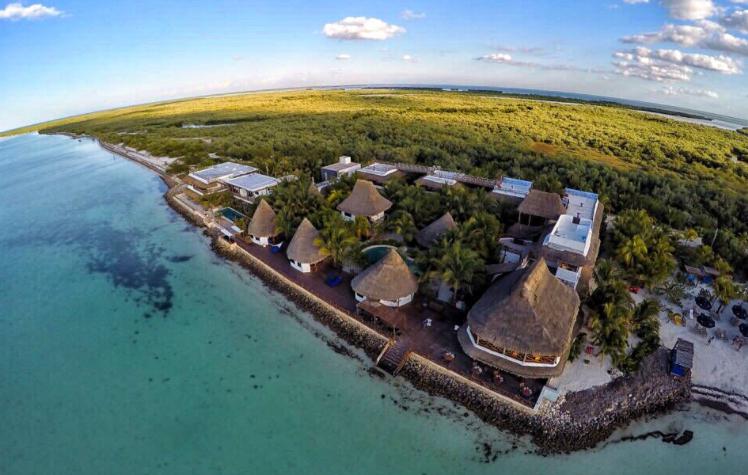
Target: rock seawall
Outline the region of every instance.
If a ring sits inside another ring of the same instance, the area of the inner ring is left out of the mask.
[[[660,413],[690,399],[690,380],[673,380],[667,373],[668,349],[661,348],[642,362],[640,372],[617,379],[605,385],[570,394],[552,406],[535,412],[501,397],[470,381],[419,356],[411,356],[399,373],[417,388],[434,395],[449,399],[466,407],[487,423],[518,435],[529,435],[543,454],[577,451],[593,447],[608,438],[615,429],[626,425],[638,417]],[[287,280],[267,266],[210,231],[204,219],[175,198],[179,190],[177,181],[149,167],[163,178],[170,188],[164,197],[173,209],[191,223],[204,229],[211,238],[213,251],[226,258],[236,261],[261,279],[269,287],[283,294],[299,308],[308,312],[348,343],[362,349],[374,361],[388,341],[386,337],[346,315]]]
[[[433,395],[449,399],[466,407],[487,423],[520,436],[528,435],[542,454],[562,453],[588,449],[607,439],[615,430],[642,416],[661,413],[690,400],[690,379],[675,380],[668,375],[668,350],[662,347],[643,361],[637,373],[619,378],[605,385],[569,394],[565,398],[549,408],[535,412],[499,396],[464,378],[418,356],[409,358],[399,373],[417,388]],[[356,321],[287,280],[266,265],[214,234],[208,233],[212,238],[212,247],[216,253],[245,267],[262,280],[268,287],[283,294],[299,308],[308,312],[348,343],[361,349],[374,361],[388,341],[386,337]],[[193,224],[205,227],[205,223],[198,219],[174,198],[173,193],[167,191],[165,198],[173,208]]]

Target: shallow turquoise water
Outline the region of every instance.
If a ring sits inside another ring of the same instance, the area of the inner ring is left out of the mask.
[[[423,395],[399,379],[385,380],[368,375],[369,361],[340,355],[327,345],[336,339],[242,269],[213,255],[206,238],[168,208],[160,195],[166,190],[158,178],[140,166],[105,152],[92,142],[56,137],[29,135],[0,141],[0,474],[168,474],[499,473],[681,473],[742,472],[747,462],[745,421],[696,408],[630,427],[627,434],[688,427],[696,433],[693,443],[680,448],[654,440],[608,444],[593,451],[549,458],[526,454],[533,446],[485,425],[450,402]]]

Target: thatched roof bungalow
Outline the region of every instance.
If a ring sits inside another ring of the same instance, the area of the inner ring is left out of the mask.
[[[292,267],[302,272],[306,273],[315,271],[319,265],[324,261],[327,256],[323,254],[314,241],[318,237],[319,232],[307,218],[304,218],[295,233],[288,246],[286,253]]]
[[[399,307],[411,302],[418,288],[418,281],[395,249],[390,249],[384,257],[352,279],[351,284],[357,301],[379,302],[383,305],[391,307]]]
[[[577,314],[579,310],[580,300],[576,292],[558,280],[548,270],[545,261],[541,258],[528,268],[516,270],[495,282],[469,311],[466,324],[458,331],[458,338],[464,351],[472,358],[494,367],[525,377],[540,378],[561,375],[570,348]]]
[[[449,231],[456,228],[457,226],[453,218],[449,212],[448,212],[421,230],[419,232],[416,236],[416,242],[421,246],[425,248],[430,248],[443,235]]]
[[[276,245],[280,242],[277,238],[279,237],[280,233],[276,223],[276,214],[266,201],[263,198],[259,203],[253,215],[247,230],[252,242],[261,246]]]
[[[346,220],[353,220],[357,216],[364,216],[374,222],[378,221],[384,218],[384,214],[393,204],[380,194],[371,182],[364,180],[357,180],[350,195],[337,206],[338,209]]]
[[[551,220],[556,220],[560,215],[564,214],[566,210],[562,202],[559,194],[532,189],[518,206],[518,211],[520,215],[519,223],[531,225],[542,225]]]

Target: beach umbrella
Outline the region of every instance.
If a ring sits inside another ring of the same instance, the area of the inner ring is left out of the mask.
[[[699,295],[701,296],[697,296],[695,300],[697,305],[701,308],[705,310],[709,310],[712,308],[712,304],[708,299],[703,296]]]
[[[740,305],[733,305],[732,310],[733,314],[740,319],[746,319],[748,316],[748,312],[745,308]]]
[[[715,321],[708,315],[704,314],[700,314],[697,318],[698,323],[701,325],[706,328],[713,328],[715,325]]]

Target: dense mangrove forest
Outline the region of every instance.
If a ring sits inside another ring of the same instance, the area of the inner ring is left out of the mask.
[[[92,135],[110,143],[120,143],[161,156],[181,157],[171,170],[175,173],[229,159],[249,163],[275,177],[292,173],[319,179],[319,168],[346,153],[362,164],[377,160],[433,165],[491,178],[504,175],[533,180],[536,188],[558,192],[565,186],[598,192],[609,213],[643,209],[662,227],[698,235],[736,271],[748,268],[748,136],[742,133],[687,123],[611,105],[567,103],[513,97],[495,93],[360,89],[289,91],[218,96],[136,106],[73,117],[16,131],[66,132]]]

